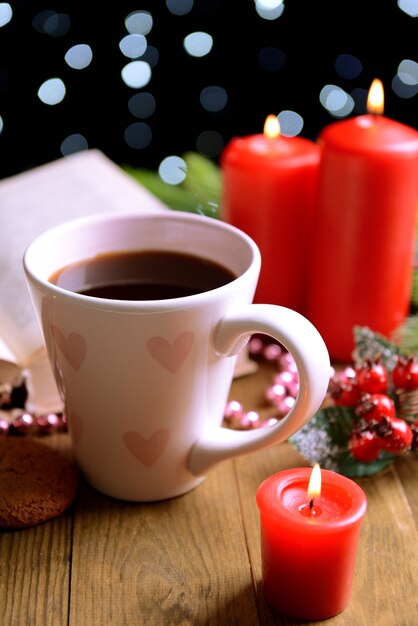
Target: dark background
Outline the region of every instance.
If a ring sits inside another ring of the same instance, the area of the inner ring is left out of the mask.
[[[356,105],[350,115],[363,113],[368,90],[373,79],[381,78],[385,92],[385,115],[414,127],[418,126],[416,84],[411,76],[403,83],[398,74],[400,62],[408,60],[418,64],[418,18],[408,15],[395,0],[339,2],[286,1],[281,16],[271,20],[259,16],[254,1],[182,0],[93,3],[76,1],[48,3],[28,1],[10,2],[13,13],[11,20],[0,28],[0,114],[3,125],[0,135],[0,179],[63,156],[62,142],[70,135],[81,135],[87,147],[100,149],[116,163],[154,169],[165,157],[195,150],[216,160],[225,144],[233,137],[261,132],[267,115],[285,110],[295,111],[304,119],[300,136],[315,139],[322,128],[336,118],[320,102],[320,91],[327,85],[336,85],[354,98]],[[149,49],[141,59],[152,59],[152,78],[141,90],[128,87],[121,78],[121,70],[130,60],[119,50],[119,42],[126,35],[125,18],[134,11],[148,11],[153,17],[153,27],[146,36]],[[203,31],[213,36],[213,48],[206,57],[192,58],[183,49],[183,38],[193,31]],[[64,99],[56,105],[46,105],[36,96],[40,85],[51,77],[60,77],[67,87]],[[63,59],[70,46],[87,43],[93,50],[93,60],[84,70],[73,70]],[[155,111],[145,119],[134,117],[127,104],[134,94],[150,93],[155,100]],[[207,111],[200,102],[201,91],[209,86],[221,87],[227,95],[226,105],[219,111]],[[132,124],[139,124],[151,138],[147,146],[135,149],[126,142],[125,131]],[[42,15],[45,10],[57,15],[57,28],[42,31]]]

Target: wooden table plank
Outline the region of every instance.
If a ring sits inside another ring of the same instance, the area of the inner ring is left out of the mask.
[[[359,616],[361,606],[365,617],[364,623],[372,623],[377,626],[410,626],[418,623],[418,600],[416,592],[418,588],[418,537],[413,517],[395,467],[392,466],[375,476],[358,481],[366,493],[368,500],[368,510],[366,514],[362,539],[362,547],[359,553],[357,590],[354,607],[358,608],[355,615]]]
[[[0,625],[5,626],[41,625],[46,626],[57,626],[67,624],[70,578],[72,522],[72,512],[70,511],[58,518],[31,528],[13,531],[4,531],[0,533]]]
[[[181,497],[164,502],[146,504],[124,503],[99,494],[88,487],[84,487],[78,503],[74,530],[70,625],[102,626],[113,623],[119,626],[137,624],[161,626],[171,624],[209,625],[234,624],[253,626],[258,623],[253,585],[232,463],[227,462],[212,471],[206,481],[195,490]]]
[[[418,455],[414,454],[407,454],[396,460],[394,465],[400,480],[401,480],[402,486],[416,524],[418,530]]]

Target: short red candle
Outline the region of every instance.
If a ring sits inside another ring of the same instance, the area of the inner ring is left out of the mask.
[[[306,296],[306,278],[312,232],[314,203],[319,159],[319,148],[314,142],[304,138],[283,136],[269,137],[262,133],[232,139],[221,155],[220,162],[223,179],[222,186],[221,213],[222,219],[238,227],[252,237],[259,246],[262,258],[262,267],[254,301],[282,305],[303,313]]]
[[[299,619],[316,620],[325,619],[343,611],[350,601],[361,526],[367,507],[366,497],[362,489],[350,479],[330,470],[321,470],[322,480],[321,492],[310,509],[307,491],[312,469],[304,467],[282,471],[266,479],[257,489],[256,498],[260,513],[263,592],[268,603],[282,613]]]
[[[367,326],[376,332],[388,336],[403,323],[409,312],[411,295],[415,237],[415,223],[418,204],[418,131],[381,115],[368,114],[332,123],[323,130],[318,139],[321,150],[321,164],[319,170],[317,219],[308,291],[307,316],[318,329],[326,342],[331,358],[337,361],[351,361],[354,344],[353,326]]]

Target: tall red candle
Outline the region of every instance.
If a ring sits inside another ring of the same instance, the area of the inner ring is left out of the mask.
[[[321,163],[319,171],[317,217],[308,293],[307,316],[318,329],[324,338],[332,359],[339,361],[351,361],[354,345],[353,326],[365,326],[388,337],[405,319],[409,312],[411,293],[415,236],[415,222],[418,203],[418,132],[414,129],[378,114],[368,114],[329,124],[317,138],[321,149]],[[381,88],[381,111],[383,106],[383,89]],[[369,112],[374,107],[369,104]]]
[[[254,301],[282,305],[303,313],[305,307],[306,279],[312,233],[314,203],[319,159],[319,148],[313,141],[300,137],[281,136],[277,117],[269,116],[266,121],[264,133],[235,138],[230,141],[221,155],[220,162],[223,179],[222,188],[221,215],[224,220],[236,226],[251,236],[259,246],[262,258],[262,267]]]
[[[321,470],[322,484],[320,495],[313,500],[307,493],[312,469],[304,467],[286,470],[275,474],[264,481],[257,490],[256,499],[260,514],[261,537],[262,575],[263,593],[268,603],[282,613],[299,619],[314,620],[326,619],[339,613],[347,607],[351,599],[353,579],[362,522],[367,508],[367,501],[363,490],[352,480],[329,470]]]

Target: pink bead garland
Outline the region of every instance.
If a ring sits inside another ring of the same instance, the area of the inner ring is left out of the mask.
[[[291,354],[278,343],[267,343],[257,336],[253,336],[248,343],[249,356],[257,361],[261,359],[273,365],[278,369],[265,393],[265,400],[268,405],[274,408],[274,414],[266,418],[262,418],[259,413],[253,410],[245,411],[243,405],[236,400],[229,401],[226,406],[224,416],[224,424],[230,428],[238,430],[245,430],[269,426],[275,423],[289,412],[295,403],[299,388],[298,374],[295,362]]]
[[[23,378],[16,387],[0,382],[0,436],[46,435],[61,431],[65,431],[67,428],[65,416],[61,413],[53,413],[37,414],[27,411],[25,407],[25,402],[27,398],[27,389]]]
[[[28,412],[23,409],[13,409],[9,411],[0,410],[0,436],[39,435],[46,435],[67,430],[65,415],[57,413],[52,413],[36,415]]]

